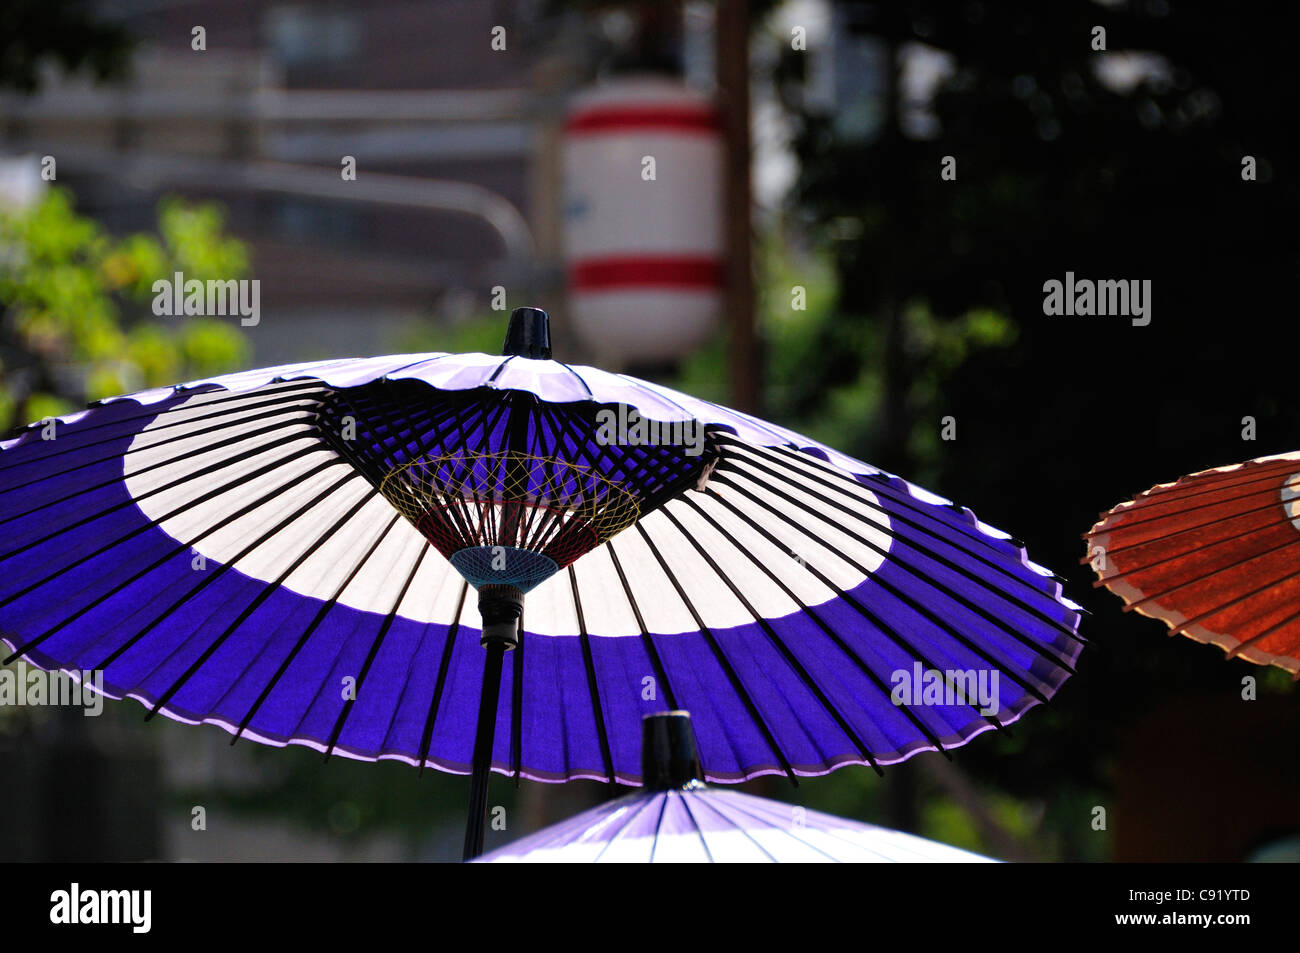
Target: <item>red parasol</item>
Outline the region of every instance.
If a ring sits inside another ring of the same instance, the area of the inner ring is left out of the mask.
[[[1229,658],[1240,657],[1256,664],[1277,666],[1300,678],[1300,451],[1199,472],[1155,487],[1106,513],[1085,537],[1090,548],[1086,558],[1101,577],[1095,585],[1106,587],[1126,601],[1125,609],[1165,621],[1172,632],[1224,648]]]

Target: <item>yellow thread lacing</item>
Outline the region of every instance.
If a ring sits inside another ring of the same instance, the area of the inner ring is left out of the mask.
[[[483,507],[498,507],[504,502],[517,502],[564,514],[564,523],[576,518],[589,524],[602,542],[636,522],[640,515],[640,498],[616,482],[589,467],[557,459],[503,451],[487,453],[463,452],[421,458],[392,469],[380,483],[380,492],[414,524],[431,510],[459,507],[477,514],[472,525],[480,525]]]

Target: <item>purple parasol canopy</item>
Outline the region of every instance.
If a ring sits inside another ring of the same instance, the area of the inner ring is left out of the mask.
[[[1051,573],[1027,560],[1023,546],[948,501],[777,425],[640,380],[550,359],[543,311],[518,309],[504,355],[432,353],[310,363],[255,370],[102,401],[80,413],[34,424],[0,445],[0,636],[16,656],[43,668],[102,672],[104,692],[182,722],[216,724],[237,738],[477,774],[485,792],[487,771],[548,782],[582,777],[636,785],[641,716],[689,706],[711,782],[735,782],[768,773],[813,777],[847,764],[890,765],[923,750],[950,748],[1012,721],[1059,689],[1080,652],[1079,612]]]

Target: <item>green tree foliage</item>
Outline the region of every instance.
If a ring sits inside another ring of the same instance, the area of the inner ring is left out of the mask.
[[[225,321],[197,317],[157,318],[152,315],[153,283],[179,272],[199,280],[240,278],[249,271],[245,246],[223,233],[223,218],[217,207],[165,200],[158,209],[158,234],[110,235],[94,221],[75,212],[69,192],[53,189],[38,203],[25,210],[0,211],[0,306],[4,310],[0,333],[0,430],[78,408],[87,401],[217,373],[237,367],[245,358],[247,345],[237,329]]]
[[[1093,591],[1080,537],[1100,511],[1178,474],[1295,448],[1294,356],[1286,346],[1297,251],[1285,238],[1300,195],[1291,185],[1297,153],[1285,130],[1300,93],[1294,77],[1277,70],[1300,14],[1252,1],[1229,17],[1211,8],[1152,0],[969,3],[843,2],[838,47],[863,39],[879,44],[888,63],[875,137],[851,140],[808,94],[815,68],[833,68],[828,48],[785,49],[777,78],[801,172],[786,213],[800,216],[808,241],[829,257],[836,307],[802,317],[801,348],[770,347],[769,373],[792,376],[778,409],[828,441],[974,508],[980,517],[1023,538],[1033,559],[1067,575],[1065,592],[1095,613],[1081,628],[1093,644],[1051,707],[1032,712],[1008,735],[981,738],[956,754],[962,768],[993,789],[1047,803],[1038,837],[1064,859],[1096,858],[1100,838],[1081,822],[1091,804],[1113,803],[1117,772],[1116,753],[1136,725],[1189,693],[1232,694],[1245,674],[1259,677],[1262,690],[1295,692],[1283,678],[1182,639],[1170,641],[1156,622],[1120,612],[1114,596]],[[1069,270],[1088,278],[1149,279],[1156,290],[1152,324],[1138,329],[1122,318],[1049,318],[1043,312],[1043,283]],[[904,68],[917,47],[949,57],[931,104],[932,128],[924,137],[906,124]],[[1160,768],[1194,790],[1209,769],[1187,764]],[[855,110],[869,94],[846,78],[837,108]],[[958,421],[958,440],[938,441],[939,419],[950,412]],[[1259,418],[1259,443],[1241,441],[1242,415]],[[956,159],[956,179],[940,176],[945,155]],[[1094,27],[1107,30],[1107,50],[1093,48]],[[1242,176],[1247,155],[1258,161],[1257,178]],[[767,325],[773,343],[787,332]]]

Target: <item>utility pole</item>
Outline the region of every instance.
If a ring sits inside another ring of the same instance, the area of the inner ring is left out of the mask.
[[[747,0],[717,0],[715,27],[717,81],[723,125],[724,146],[725,284],[724,305],[730,338],[728,371],[731,403],[736,408],[750,413],[759,412],[760,376],[758,345],[755,328],[753,267],[752,263],[750,94],[749,89],[749,20]]]

